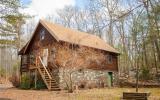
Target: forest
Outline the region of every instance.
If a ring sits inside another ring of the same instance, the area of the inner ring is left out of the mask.
[[[145,81],[157,82],[160,81],[160,19],[160,0],[98,0],[88,0],[84,7],[66,6],[62,9],[58,9],[56,15],[53,14],[47,15],[46,20],[63,25],[63,26],[92,34],[97,35],[115,48],[120,52],[118,63],[119,67],[119,72],[115,74],[118,75],[118,79],[126,79],[130,80],[135,79],[135,75],[137,71],[139,72],[138,76],[140,80]],[[1,0],[0,3],[0,65],[0,76],[7,80],[10,76],[15,75],[19,75],[20,57],[18,56],[18,52],[25,44],[30,38],[33,32],[37,22],[36,17],[22,12],[26,7],[18,0]]]

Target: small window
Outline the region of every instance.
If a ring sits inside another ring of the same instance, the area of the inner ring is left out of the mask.
[[[56,48],[54,46],[51,50],[51,54],[54,54],[56,52]]]
[[[56,48],[52,48],[51,50],[51,54],[54,59],[56,55]]]
[[[23,55],[22,58],[22,64],[27,64],[27,55]]]
[[[44,40],[45,36],[45,30],[43,28],[40,32],[40,40]]]
[[[79,48],[79,45],[74,44],[70,44],[69,47],[71,49],[75,50]]]
[[[107,55],[107,59],[109,64],[112,64],[113,60],[112,55],[108,54],[110,55]]]

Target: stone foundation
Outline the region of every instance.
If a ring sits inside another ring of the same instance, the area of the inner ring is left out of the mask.
[[[94,88],[107,87],[108,85],[108,71],[100,71],[88,69],[79,70],[75,71],[60,69],[59,72],[59,78],[60,86],[62,89],[66,89],[67,88],[66,83],[66,82],[69,83],[70,81],[70,79],[69,79],[71,75],[72,84],[74,85],[71,85],[75,87],[78,86],[80,88]]]

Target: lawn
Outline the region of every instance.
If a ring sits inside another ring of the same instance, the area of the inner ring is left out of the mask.
[[[67,93],[67,91],[63,91],[57,92],[53,91],[41,90],[22,90],[14,88],[6,88],[4,89],[0,88],[0,100],[4,100],[1,98],[8,98],[10,100],[120,100],[120,96],[121,97],[123,92],[132,92],[136,90],[133,88],[110,88],[96,89],[78,90],[73,92],[75,93]],[[151,94],[149,98],[149,100],[160,100],[160,89],[158,88],[139,88],[140,92],[151,92]]]
[[[125,92],[135,92],[135,89],[133,88],[112,88],[108,89],[110,88],[107,88],[103,89],[93,89],[80,91],[78,94],[75,94],[75,98],[77,100],[120,100],[121,96],[122,98],[122,93]],[[139,92],[150,92],[151,94],[149,98],[149,100],[160,100],[160,89],[158,88],[141,88],[140,87]],[[74,97],[70,97],[72,98]],[[73,99],[71,99],[73,100],[75,100]]]

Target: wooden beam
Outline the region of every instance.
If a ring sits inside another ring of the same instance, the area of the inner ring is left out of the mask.
[[[31,70],[29,70],[29,86],[31,86]]]
[[[35,79],[34,77],[35,85],[35,90],[37,87],[37,69],[35,69]]]

